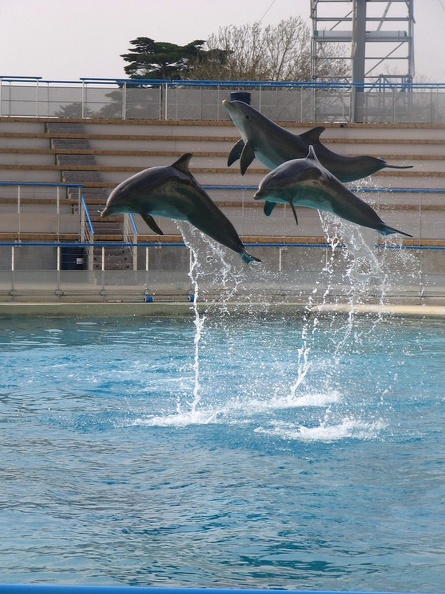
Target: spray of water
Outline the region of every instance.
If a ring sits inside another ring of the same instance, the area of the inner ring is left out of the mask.
[[[364,229],[326,213],[319,213],[324,233],[329,247],[327,251],[325,265],[322,271],[324,277],[323,290],[316,289],[309,297],[303,320],[303,328],[301,334],[301,345],[298,350],[298,363],[297,378],[290,388],[289,402],[297,401],[314,386],[314,381],[322,376],[321,385],[318,391],[341,394],[341,399],[346,409],[344,414],[348,415],[347,402],[349,397],[357,398],[357,394],[348,394],[348,387],[341,375],[352,349],[360,348],[363,333],[373,334],[381,322],[381,315],[374,316],[363,324],[358,324],[356,306],[371,300],[383,305],[394,281],[394,270],[399,270],[407,257],[406,252],[401,249],[375,249],[375,231]],[[335,398],[327,407],[317,426],[322,431],[327,430],[338,421]],[[322,306],[319,311],[323,312],[323,306],[331,302],[346,304],[349,311],[345,320],[339,323],[340,317],[333,310],[326,316],[316,310],[315,301]],[[316,348],[317,335],[320,331],[329,336],[332,347],[331,355],[317,358]],[[386,238],[386,246],[397,248],[398,237]]]
[[[218,304],[218,317],[222,319],[229,314],[228,304],[237,294],[242,275],[232,266],[226,252],[221,246],[186,223],[177,223],[184,240],[190,251],[190,266],[188,275],[190,280],[190,293],[194,316],[195,333],[194,338],[194,357],[193,370],[194,376],[192,401],[187,401],[192,421],[202,420],[202,416],[198,410],[201,400],[202,387],[200,380],[202,362],[201,350],[208,313],[207,309],[217,298]],[[177,402],[177,412],[181,413],[181,402]],[[213,420],[214,413],[210,416]]]
[[[342,426],[342,419],[351,418],[347,403],[352,394],[341,376],[352,344],[359,346],[363,332],[372,332],[379,321],[378,317],[364,328],[357,324],[355,306],[371,298],[383,304],[392,279],[392,269],[388,251],[375,252],[375,231],[368,231],[324,213],[320,217],[328,246],[325,262],[314,281],[314,288],[307,301],[302,322],[302,330],[297,330],[298,337],[295,341],[296,372],[289,386],[288,370],[283,368],[283,382],[269,386],[270,406],[286,406],[291,410],[300,406],[309,407],[325,403],[318,425],[321,431],[337,426]],[[231,348],[236,338],[226,335],[225,317],[232,315],[241,290],[246,291],[246,275],[244,265],[239,269],[227,251],[191,227],[181,224],[180,229],[191,254],[189,274],[195,323],[193,377],[193,398],[179,399],[177,409],[188,422],[213,422],[218,417],[233,414],[240,406],[244,412],[248,412],[247,401],[265,409],[266,403],[261,384],[257,394],[254,380],[248,387],[248,393],[239,392],[238,399],[221,402],[221,411],[212,404],[212,410],[205,410],[206,398],[202,399],[205,387],[200,381],[212,346],[206,344],[205,336],[210,330],[219,332],[227,345],[227,361],[231,360]],[[347,303],[351,307],[346,320],[331,312],[327,317],[315,307],[333,302]],[[316,350],[319,338],[328,334],[331,347],[328,354]],[[218,316],[209,316],[209,307],[217,302]],[[263,269],[256,282],[270,278]],[[266,375],[258,374],[258,382],[264,382]],[[300,433],[306,429],[302,425]]]

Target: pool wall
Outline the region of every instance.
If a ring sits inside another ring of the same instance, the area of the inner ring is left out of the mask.
[[[184,589],[176,588],[148,588],[121,586],[72,586],[36,585],[32,584],[26,585],[0,585],[0,594],[267,594],[273,594],[282,593],[284,590],[246,590],[202,588],[188,588]],[[286,594],[369,594],[364,592],[320,591],[290,590],[286,590]],[[373,592],[373,594],[385,594],[383,593]]]

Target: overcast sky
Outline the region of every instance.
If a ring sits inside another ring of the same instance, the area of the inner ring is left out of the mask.
[[[293,15],[302,16],[311,27],[310,0],[0,0],[0,76],[39,76],[47,80],[77,80],[82,77],[120,78],[126,76],[123,69],[126,64],[120,56],[130,50],[130,41],[141,36],[183,45],[197,39],[205,39],[221,26],[246,24],[262,20],[263,25],[274,24]],[[416,78],[421,82],[445,82],[445,0],[414,0],[414,14],[416,22],[414,34]]]

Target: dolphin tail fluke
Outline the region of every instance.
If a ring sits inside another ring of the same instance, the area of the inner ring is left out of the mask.
[[[239,159],[240,159],[242,152],[244,148],[244,140],[241,138],[232,148],[229,154],[227,164],[230,167],[233,163]]]
[[[412,235],[399,230],[386,225],[383,225],[379,231],[380,234],[385,236],[388,235],[397,233],[407,237],[413,237]]]
[[[240,254],[243,260],[246,264],[248,264],[252,262],[256,262],[258,263],[262,262],[261,259],[255,257],[251,255],[244,249]]]

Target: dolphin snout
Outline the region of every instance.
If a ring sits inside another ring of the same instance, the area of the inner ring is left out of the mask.
[[[227,99],[225,99],[222,101],[222,105],[226,108],[229,113],[229,114],[236,113],[236,109],[233,105],[231,101]]]
[[[260,200],[264,198],[268,193],[268,192],[261,189],[260,188],[253,196],[254,200]]]

